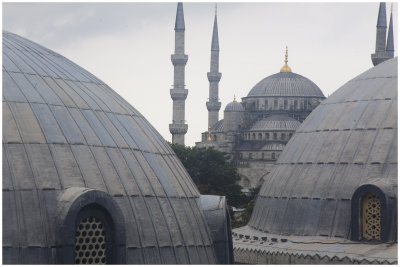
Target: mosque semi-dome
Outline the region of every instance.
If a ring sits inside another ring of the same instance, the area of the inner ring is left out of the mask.
[[[224,110],[224,112],[241,112],[245,111],[241,103],[240,103],[235,100],[227,104]]]
[[[114,91],[93,75],[64,57],[31,41],[11,33],[3,32],[3,221],[3,263],[28,263],[32,264],[57,263],[83,263],[190,264],[216,264],[216,258],[212,237],[200,204],[199,192],[181,163],[168,144],[141,114]]]
[[[301,125],[288,143],[262,187],[249,223],[250,228],[277,235],[304,236],[320,236],[341,238],[355,240],[377,240],[385,242],[393,240],[396,235],[397,169],[397,88],[398,58],[386,61],[363,73],[345,84],[315,109]]]
[[[293,131],[293,132],[299,127],[301,123],[298,121],[285,115],[273,115],[266,118],[257,121],[249,130],[250,131]]]
[[[325,98],[320,88],[313,82],[307,78],[301,75],[291,72],[280,72],[269,76],[265,78],[256,84],[250,91],[247,96],[247,98],[252,97],[308,97]]]

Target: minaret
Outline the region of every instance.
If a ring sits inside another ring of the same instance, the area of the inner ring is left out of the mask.
[[[210,72],[206,73],[209,81],[209,100],[206,104],[208,111],[208,125],[212,127],[219,119],[219,111],[221,106],[221,102],[219,102],[218,93],[219,87],[218,89],[218,84],[220,80],[222,75],[219,71],[219,42],[218,37],[217,14],[217,6],[215,6],[215,16],[213,30],[211,49],[211,53]]]
[[[394,56],[394,47],[393,30],[393,3],[391,6],[391,10],[389,26],[387,40],[386,49],[386,53],[389,58],[393,58]]]
[[[386,5],[383,1],[381,4],[380,2],[378,17],[377,23],[376,40],[376,46],[375,53],[371,55],[371,58],[374,66],[375,66],[388,59],[389,59],[388,55],[386,53],[386,32],[387,28],[386,17]]]
[[[187,132],[188,126],[185,122],[185,101],[187,97],[188,91],[185,87],[185,66],[189,57],[184,53],[184,36],[185,28],[183,8],[183,5],[180,1],[177,6],[176,20],[175,25],[175,53],[171,57],[172,64],[174,65],[174,82],[173,87],[170,91],[170,94],[173,101],[173,119],[172,124],[169,124],[169,129],[172,136],[172,143],[184,145],[184,136]]]

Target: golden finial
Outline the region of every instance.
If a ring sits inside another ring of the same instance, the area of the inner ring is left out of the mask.
[[[236,99],[235,95],[234,93],[234,98],[233,102],[237,102]]]
[[[285,64],[280,70],[280,72],[291,72],[291,68],[289,67],[287,63],[288,63],[288,48],[286,45],[285,62],[284,60]]]
[[[211,141],[211,126],[209,126],[208,129],[208,141]]]

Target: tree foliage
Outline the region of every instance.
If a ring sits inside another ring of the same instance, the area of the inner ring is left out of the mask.
[[[246,196],[241,191],[242,187],[236,183],[240,178],[236,168],[229,160],[229,155],[211,148],[188,147],[177,144],[171,144],[171,146],[179,158],[197,186],[201,194],[218,195],[222,195],[226,196],[228,205],[238,207],[246,204],[248,200]]]

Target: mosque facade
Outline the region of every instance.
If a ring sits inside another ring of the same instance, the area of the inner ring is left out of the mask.
[[[224,117],[220,121],[218,114],[222,103],[218,101],[218,84],[222,75],[219,71],[219,45],[217,19],[217,13],[215,15],[212,38],[210,70],[207,74],[209,82],[209,100],[206,104],[208,111],[208,131],[202,133],[200,142],[195,143],[197,147],[210,147],[229,154],[237,167],[241,178],[239,184],[246,189],[253,188],[262,184],[287,143],[301,123],[325,98],[319,87],[309,79],[293,72],[288,64],[288,52],[286,48],[285,63],[278,73],[268,76],[256,84],[244,98],[239,102],[234,98],[233,102],[227,104],[224,109]]]

